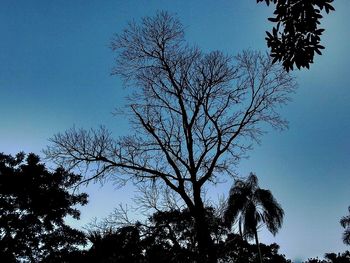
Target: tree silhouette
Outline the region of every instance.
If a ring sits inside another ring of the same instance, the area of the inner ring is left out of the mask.
[[[343,242],[348,245],[350,245],[350,206],[348,207],[349,213],[349,215],[341,218],[340,223],[345,230],[343,234]]]
[[[326,259],[331,263],[350,263],[350,253],[349,251],[345,251],[345,252],[341,254],[339,252],[338,254],[334,253],[326,253],[325,255],[325,259]]]
[[[258,255],[257,250],[255,245],[251,244],[245,240],[239,235],[231,233],[229,233],[223,244],[219,253],[221,261],[220,262],[250,263],[256,263]],[[291,263],[291,261],[286,259],[284,255],[278,254],[279,246],[274,243],[270,245],[260,244],[261,253],[264,263]]]
[[[116,230],[110,229],[103,231],[89,231],[87,236],[92,245],[90,249],[86,254],[84,261],[85,262],[114,263],[144,262],[143,259],[142,249],[139,230],[138,225],[133,226],[125,226],[120,228]]]
[[[188,209],[181,210],[159,211],[153,214],[144,222],[127,223],[127,225],[120,226],[120,220],[109,217],[107,221],[103,220],[99,223],[96,222],[90,225],[90,235],[88,235],[93,245],[90,250],[86,253],[85,262],[125,262],[124,259],[128,262],[133,262],[186,263],[201,262],[198,258],[198,244],[196,240],[195,226],[195,222]],[[256,262],[257,252],[255,245],[250,244],[240,236],[233,233],[223,225],[222,219],[213,208],[207,206],[206,211],[211,235],[215,237],[214,242],[216,254],[219,262],[251,263]],[[261,252],[265,263],[291,263],[282,255],[278,254],[279,245],[275,244],[267,245],[261,244]],[[122,235],[123,232],[130,233],[138,233],[131,235]]]
[[[278,64],[272,64],[270,57],[256,52],[247,51],[234,57],[227,56],[217,50],[207,54],[196,48],[186,44],[182,25],[177,19],[164,12],[160,12],[156,16],[144,18],[141,24],[131,23],[112,43],[112,49],[117,53],[117,63],[113,73],[122,77],[133,90],[129,97],[129,110],[122,116],[129,116],[135,133],[115,140],[105,128],[90,131],[73,129],[56,135],[51,139],[52,145],[46,149],[47,156],[65,167],[89,166],[96,171],[92,175],[87,177],[87,181],[113,174],[124,180],[130,179],[137,184],[145,184],[150,187],[165,187],[177,193],[189,210],[195,220],[196,236],[202,258],[200,262],[216,262],[212,238],[209,232],[205,214],[205,205],[202,194],[206,184],[217,182],[223,176],[232,175],[236,164],[251,146],[253,142],[258,141],[262,133],[261,124],[266,123],[283,130],[287,123],[277,114],[277,108],[288,101],[290,92],[294,92],[296,85],[294,79]]]
[[[284,67],[287,71],[291,69],[292,71],[294,64],[299,70],[302,66],[308,68],[313,61],[315,53],[321,55],[320,49],[325,49],[320,43],[321,39],[320,38],[324,30],[324,29],[319,28],[321,18],[322,18],[321,12],[324,8],[327,14],[331,11],[335,10],[331,4],[334,0],[310,0],[306,1],[298,0],[257,0],[257,2],[265,2],[268,6],[272,1],[276,6],[274,13],[275,17],[268,19],[277,24],[272,30],[271,32],[267,32],[267,44],[271,51],[271,56],[275,59],[272,61],[282,61]]]
[[[196,242],[196,231],[195,222],[189,210],[184,208],[183,210],[159,211],[152,215],[150,219],[151,227],[149,227],[150,233],[148,239],[152,240],[151,244],[152,244],[151,248],[154,248],[154,242],[163,248],[168,248],[167,259],[163,262],[197,262],[200,257],[197,253],[200,253],[197,240]],[[210,235],[213,237],[214,245],[216,248],[227,232],[224,227],[219,217],[215,215],[215,210],[207,206],[205,215]],[[148,254],[151,254],[150,251],[155,251],[152,249],[148,249]],[[156,257],[152,260],[148,260],[151,262],[155,261]]]
[[[310,258],[306,261],[303,263],[350,263],[350,252],[348,251],[343,252],[345,253],[337,253],[339,254],[333,253],[326,253],[325,255],[325,259],[314,258]]]
[[[50,262],[54,262],[54,258],[72,251],[76,249],[75,245],[81,245],[85,244],[85,237],[83,233],[68,226],[64,221],[65,216],[69,215],[76,219],[79,218],[80,212],[72,206],[79,204],[83,205],[87,203],[87,194],[72,194],[68,192],[68,188],[75,184],[80,180],[80,176],[68,172],[63,169],[59,168],[53,172],[49,172],[36,155],[30,154],[26,156],[22,153],[18,154],[14,157],[0,153],[0,258],[6,262],[39,262],[44,260],[49,257],[51,258]]]
[[[224,214],[224,220],[230,228],[237,218],[239,226],[243,225],[243,237],[250,238],[255,238],[259,256],[260,262],[262,262],[262,257],[260,249],[257,231],[260,223],[265,224],[268,230],[275,235],[282,225],[284,212],[269,190],[259,188],[258,183],[258,178],[252,172],[246,180],[236,180],[234,186],[231,188],[227,204],[227,207]]]

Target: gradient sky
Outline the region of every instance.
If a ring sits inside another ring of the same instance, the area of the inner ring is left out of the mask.
[[[167,10],[178,15],[185,27],[187,40],[205,50],[221,50],[229,54],[234,54],[244,49],[266,50],[265,41],[265,31],[271,29],[266,17],[271,16],[271,10],[262,4],[256,5],[255,0],[244,1],[232,0],[184,0],[171,1],[167,0],[71,1],[22,1],[2,0],[0,11],[0,152],[13,153],[20,151],[40,153],[48,143],[47,139],[59,131],[64,131],[72,126],[90,128],[103,124],[110,128],[116,136],[128,133],[128,125],[126,121],[112,115],[114,108],[124,104],[124,90],[119,79],[110,75],[113,64],[113,54],[108,46],[113,34],[121,31],[130,20],[153,14],[158,10]],[[341,240],[342,229],[339,223],[341,216],[346,215],[350,199],[350,108],[350,57],[349,53],[350,33],[350,0],[336,0],[334,4],[336,11],[324,19],[323,26],[326,30],[322,41],[326,48],[323,55],[316,58],[311,70],[296,72],[299,87],[291,103],[282,109],[282,115],[291,122],[289,130],[282,132],[271,130],[262,139],[262,144],[255,147],[248,160],[242,161],[238,168],[241,175],[247,175],[251,170],[259,176],[261,187],[270,189],[283,206],[286,215],[283,227],[276,237],[262,231],[260,240],[265,243],[276,242],[281,246],[281,252],[291,259],[305,259],[309,257],[320,256],[327,252],[338,252],[346,249]],[[118,190],[110,184],[102,185],[91,185],[86,189],[90,195],[90,202],[83,210],[80,226],[90,221],[93,216],[104,217],[120,202],[129,202],[134,193],[131,186]],[[209,191],[214,200],[218,195],[227,194],[231,181]]]

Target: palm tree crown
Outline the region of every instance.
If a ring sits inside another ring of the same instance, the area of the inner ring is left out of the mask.
[[[280,205],[269,190],[259,188],[258,183],[258,177],[254,174],[252,172],[246,180],[236,180],[234,185],[231,189],[227,204],[227,207],[224,214],[224,220],[230,228],[237,218],[244,229],[244,236],[248,238],[253,236],[259,224],[264,223],[269,231],[274,235],[278,232],[279,228],[281,228],[283,221],[284,212]]]
[[[278,232],[279,228],[281,228],[283,220],[284,212],[280,205],[269,190],[259,188],[258,183],[258,179],[255,174],[251,173],[246,180],[236,180],[234,185],[230,190],[229,196],[226,209],[224,213],[224,220],[227,226],[231,228],[233,224],[237,222],[239,227],[241,236],[250,239],[254,237],[257,244],[260,262],[262,261],[257,232],[258,227],[261,223],[265,224],[268,230],[274,235]],[[243,226],[243,234],[241,228]]]
[[[350,206],[348,207],[349,213],[349,215],[341,218],[340,223],[345,230],[343,234],[343,242],[348,245],[350,245]]]

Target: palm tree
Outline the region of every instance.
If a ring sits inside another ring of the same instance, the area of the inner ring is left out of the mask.
[[[341,218],[340,223],[345,230],[343,234],[343,241],[346,245],[350,245],[350,206],[348,207],[349,213],[349,215]]]
[[[281,228],[283,220],[284,212],[280,205],[269,190],[259,188],[258,183],[258,179],[255,174],[251,173],[246,180],[236,180],[233,187],[231,188],[227,203],[227,206],[224,213],[224,221],[229,228],[238,220],[238,224],[242,237],[249,239],[255,238],[256,244],[258,249],[259,261],[262,263],[262,259],[258,237],[258,228],[261,224],[265,224],[268,230],[274,235],[278,232],[279,228]]]

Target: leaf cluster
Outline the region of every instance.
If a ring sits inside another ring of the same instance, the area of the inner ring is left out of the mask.
[[[257,2],[261,2],[265,1],[268,6],[271,3],[275,4],[276,8],[274,12],[274,17],[269,18],[269,20],[277,25],[273,27],[271,32],[266,32],[267,36],[266,38],[267,44],[271,51],[271,55],[274,62],[278,61],[282,61],[283,65],[286,70],[293,70],[294,64],[299,70],[302,66],[308,68],[313,61],[315,53],[322,55],[321,50],[325,48],[320,44],[321,36],[325,29],[320,28],[320,21],[323,17],[320,11],[325,10],[327,14],[331,11],[335,10],[332,4],[333,0],[257,0]]]

